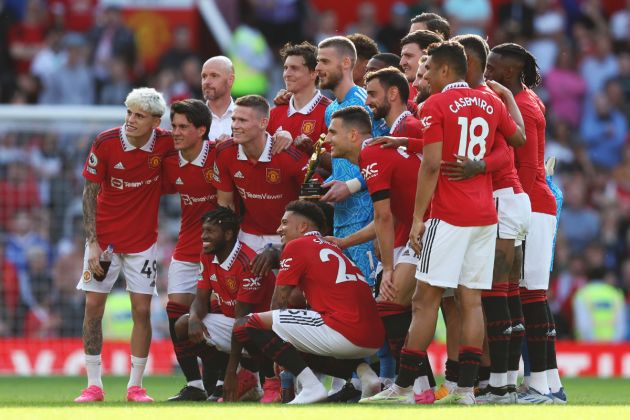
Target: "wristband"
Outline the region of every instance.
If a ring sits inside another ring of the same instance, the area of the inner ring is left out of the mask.
[[[356,177],[352,179],[345,182],[348,188],[352,194],[353,194],[361,190],[361,183]]]

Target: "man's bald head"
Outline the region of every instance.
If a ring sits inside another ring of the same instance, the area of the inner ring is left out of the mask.
[[[211,102],[225,97],[230,96],[232,86],[234,82],[234,68],[230,58],[223,56],[216,56],[208,59],[203,65],[201,75],[201,85],[204,99]]]

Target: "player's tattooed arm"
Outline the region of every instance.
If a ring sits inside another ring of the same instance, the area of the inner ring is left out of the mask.
[[[236,331],[243,327],[247,321],[247,315],[254,311],[254,304],[242,302],[237,300],[235,307],[235,320],[231,342],[231,346],[228,363],[226,369],[224,380],[224,397],[225,401],[237,401],[238,397],[237,393],[238,387],[237,375],[237,370],[241,357],[243,346],[243,344],[238,340]]]
[[[83,326],[83,338],[84,350],[87,355],[97,355],[101,354],[102,344],[102,331],[101,318],[93,318],[91,319],[85,319]]]
[[[276,285],[272,299],[271,306],[271,310],[280,309],[284,309],[288,308],[289,303],[289,299],[295,286],[289,285]]]
[[[88,269],[94,274],[101,276],[105,274],[99,262],[100,257],[102,250],[97,240],[96,229],[96,214],[97,196],[100,189],[100,184],[89,181],[86,180],[83,193],[83,204],[84,224],[88,247]]]
[[[96,210],[97,196],[100,189],[100,184],[89,181],[86,180],[83,193],[83,210],[84,224],[88,243],[89,242],[96,242],[97,239],[96,234]]]

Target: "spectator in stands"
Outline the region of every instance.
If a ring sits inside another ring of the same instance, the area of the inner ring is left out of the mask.
[[[316,44],[327,38],[334,36],[338,34],[337,29],[337,15],[335,11],[331,9],[328,9],[321,12],[317,21],[318,25],[314,38]]]
[[[401,49],[400,40],[408,33],[409,23],[408,9],[405,3],[401,2],[395,2],[391,8],[391,19],[389,23],[383,26],[376,36],[376,40],[381,47],[380,49],[388,52],[400,55]]]
[[[4,180],[0,180],[0,231],[6,231],[9,227],[10,220],[15,218],[16,214],[23,212],[28,212],[40,207],[41,203],[37,183],[35,178],[27,161],[19,155],[16,155],[14,160],[9,162],[6,168],[6,176]]]
[[[567,240],[572,253],[581,253],[592,240],[596,239],[599,234],[601,222],[599,214],[592,209],[587,207],[586,200],[587,187],[585,177],[579,173],[572,176],[571,181],[564,185],[564,205],[560,222],[560,231]]]
[[[612,174],[615,185],[616,201],[622,214],[630,214],[630,144],[625,144],[623,151],[623,156],[621,164],[614,169]]]
[[[123,59],[131,69],[135,69],[136,65],[137,53],[136,42],[133,32],[124,23],[121,9],[116,6],[107,6],[100,17],[96,26],[87,35],[91,53],[90,62],[93,66],[96,79],[98,93],[101,87],[110,76],[110,70],[109,65],[111,60],[116,57]]]
[[[619,78],[613,78],[615,79],[610,79],[605,83],[604,90],[606,96],[610,103],[612,107],[620,111],[627,123],[630,118],[630,104],[625,97],[622,84]]]
[[[100,1],[98,0],[48,0],[48,7],[53,16],[54,26],[65,29],[69,31],[86,32],[92,28],[94,20],[94,11],[97,7]]]
[[[570,124],[564,120],[560,119],[549,119],[547,122],[550,133],[546,140],[545,149],[545,160],[552,156],[556,157],[556,172],[562,172],[567,169],[575,169],[576,165],[576,159],[574,149],[579,140],[571,130]]]
[[[536,56],[540,71],[543,76],[553,67],[556,61],[559,50],[559,46],[562,40],[566,23],[564,11],[548,0],[537,2],[533,24],[534,28],[534,38],[528,43],[528,47],[534,56]]]
[[[489,0],[445,0],[443,4],[443,8],[453,29],[452,35],[469,34],[475,34],[484,36],[492,19],[492,8]]]
[[[17,334],[16,323],[16,317],[19,300],[19,282],[17,269],[13,263],[7,259],[5,249],[6,239],[4,235],[0,237],[0,337],[5,336],[11,336]]]
[[[622,291],[613,285],[600,280],[593,280],[579,290],[575,295],[573,302],[575,325],[575,334],[577,339],[592,342],[605,342],[609,343],[622,341],[626,336],[627,329],[624,296]]]
[[[606,33],[600,33],[596,32],[591,34],[594,39],[594,50],[583,59],[580,68],[580,72],[587,85],[587,93],[591,98],[603,89],[605,82],[609,79],[615,77],[619,74],[619,66],[617,58],[613,53],[610,39]]]
[[[356,7],[357,21],[349,24],[345,29],[345,33],[349,34],[360,33],[372,39],[374,39],[380,27],[376,17],[377,12],[376,7],[372,1],[363,1]],[[360,85],[362,84],[356,83]]]
[[[90,105],[95,103],[95,78],[92,69],[87,65],[86,58],[86,40],[81,34],[75,33],[71,33],[65,36],[64,43],[67,53],[66,63],[50,76],[49,85],[45,87],[42,97],[42,103],[51,104],[78,105]]]
[[[30,73],[39,78],[44,88],[51,85],[50,76],[63,66],[67,58],[67,54],[63,44],[64,34],[64,30],[53,27],[47,32],[43,47],[35,56],[31,64]]]
[[[608,97],[603,93],[597,93],[594,98],[593,103],[587,101],[585,107],[584,116],[581,124],[580,133],[588,152],[589,157],[593,164],[602,169],[611,170],[621,162],[621,152],[628,133],[628,124],[622,113],[617,109],[613,107]]]
[[[192,56],[180,63],[180,80],[173,85],[173,93],[170,99],[173,102],[190,98],[201,99],[203,94],[200,87],[201,85],[201,78],[200,76],[202,67],[199,59],[195,56]]]
[[[574,255],[570,257],[567,268],[562,271],[551,283],[548,293],[549,305],[554,318],[559,336],[566,336],[572,331],[573,325],[573,299],[575,294],[580,288],[586,284],[587,280],[585,273],[586,269],[584,259],[578,255]]]
[[[544,86],[549,95],[549,104],[555,118],[569,123],[572,128],[577,127],[581,119],[583,99],[586,93],[586,82],[581,74],[577,72],[575,65],[575,58],[573,52],[570,47],[566,46],[558,56],[555,66],[551,69],[543,79]]]
[[[100,93],[99,104],[106,105],[116,105],[123,103],[128,93],[132,88],[132,84],[129,75],[129,69],[126,63],[123,59],[116,57],[111,60],[109,64],[109,69],[110,77],[104,84]]]
[[[60,319],[52,313],[52,295],[51,290],[53,283],[50,268],[50,263],[47,254],[46,249],[40,246],[29,247],[26,253],[28,264],[28,275],[30,290],[30,296],[26,300],[22,294],[22,304],[30,304],[24,310],[25,319],[24,326],[24,336],[30,336],[46,337],[53,334],[60,322]]]
[[[14,24],[10,29],[9,36],[9,47],[11,55],[15,63],[15,69],[18,74],[25,74],[29,72],[32,60],[39,51],[44,45],[45,34],[47,27],[46,9],[42,0],[27,0],[26,5],[26,12],[23,20]]]
[[[525,0],[514,0],[505,2],[499,6],[497,16],[499,25],[503,31],[512,36],[531,38],[533,36],[534,28],[534,9],[531,4],[532,3]]]
[[[185,25],[179,25],[174,29],[172,36],[172,42],[171,47],[160,56],[158,64],[158,71],[166,69],[175,70],[175,71],[179,70],[181,63],[191,57],[196,57],[197,55],[192,48],[192,44],[191,33],[189,27]]]
[[[73,275],[69,275],[69,273],[81,272],[82,268],[83,247],[77,246],[59,256],[52,268],[52,278],[53,286],[51,296],[55,315],[64,321],[58,325],[57,333],[61,337],[77,337],[81,336],[85,299],[80,293],[76,293],[76,280]],[[84,242],[84,235],[79,231],[76,236],[80,242]]]

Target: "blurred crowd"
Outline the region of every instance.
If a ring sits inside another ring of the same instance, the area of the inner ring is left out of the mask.
[[[314,0],[240,0],[240,11],[230,51],[224,52],[236,61],[255,63],[254,69],[264,76],[258,91],[272,98],[283,85],[278,48],[287,41],[320,40],[331,35],[361,33],[375,39],[381,52],[400,54],[400,39],[409,31],[410,19],[421,12],[438,12],[450,21],[453,35],[472,32],[488,37],[491,46],[504,42],[520,42],[536,56],[544,81],[537,91],[547,106],[547,155],[558,158],[554,180],[565,192],[549,297],[560,337],[607,341],[629,339],[618,334],[602,337],[594,332],[598,321],[630,304],[630,142],[628,126],[630,115],[630,1],[574,0],[434,0],[391,3],[389,22],[380,23],[375,0],[358,4],[355,21],[340,28],[338,10],[318,10]],[[84,298],[74,290],[81,271],[84,242],[81,201],[83,183],[81,171],[93,132],[77,137],[58,132],[1,132],[0,143],[0,336],[80,336]],[[133,31],[126,25],[121,10],[115,7],[98,8],[98,0],[0,0],[0,102],[15,104],[121,104],[131,88],[142,85],[156,87],[171,101],[190,97],[201,98],[200,71],[203,59],[192,47],[190,29],[184,26],[174,29],[172,46],[161,55],[155,70],[147,73],[139,59]],[[178,201],[164,201],[160,240],[164,266],[170,258],[178,227]],[[590,297],[596,288],[603,298],[593,303]],[[583,317],[584,310],[592,312],[592,317]],[[630,331],[630,319],[626,320],[626,331]],[[236,83],[233,93],[239,95]]]

